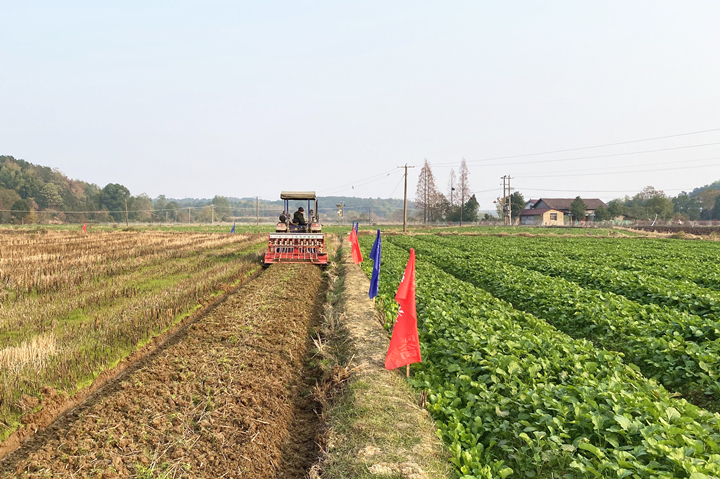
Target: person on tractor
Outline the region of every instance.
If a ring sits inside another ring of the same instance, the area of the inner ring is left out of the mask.
[[[293,219],[293,223],[299,225],[306,225],[307,223],[305,219],[304,213],[304,209],[301,205],[298,209],[294,214]]]

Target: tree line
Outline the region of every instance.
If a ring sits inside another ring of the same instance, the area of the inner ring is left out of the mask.
[[[469,178],[469,171],[465,160],[463,158],[458,174],[451,168],[446,194],[440,191],[436,184],[429,162],[426,159],[420,172],[416,190],[415,205],[417,219],[425,223],[440,222],[475,222],[481,219],[478,214],[479,204],[475,196],[470,189]]]
[[[122,184],[110,183],[103,187],[83,181],[70,179],[57,169],[33,164],[21,159],[0,155],[0,223],[27,224],[102,222],[154,222],[209,223],[213,221],[233,221],[240,218],[254,218],[259,203],[259,215],[266,220],[270,218],[276,219],[284,207],[279,199],[274,201],[261,200],[256,204],[256,198],[230,198],[219,196],[209,199],[171,199],[163,195],[153,199],[146,194],[132,195],[129,189]],[[373,198],[333,197],[320,197],[321,217],[330,221],[337,221],[337,204],[345,204],[344,220],[368,220],[371,214],[374,220],[402,219],[402,200]]]
[[[711,184],[696,188],[689,193],[684,191],[674,198],[649,185],[635,195],[611,200],[606,207],[600,206],[594,211],[594,221],[604,221],[622,218],[634,220],[651,220],[655,219],[679,221],[720,220],[720,180]],[[503,217],[503,206],[508,203],[508,198],[498,198],[496,206],[497,217],[486,213],[481,219],[478,214],[479,205],[468,184],[469,173],[465,160],[462,160],[458,176],[451,170],[446,193],[441,192],[437,185],[429,163],[426,159],[419,175],[416,192],[416,219],[423,222],[441,222],[446,221],[459,222],[462,214],[463,221],[472,222],[483,220],[497,220]],[[509,197],[513,219],[518,217],[528,201],[521,192],[515,191]],[[576,218],[584,218],[587,208],[581,197],[577,196],[571,205],[571,215]]]

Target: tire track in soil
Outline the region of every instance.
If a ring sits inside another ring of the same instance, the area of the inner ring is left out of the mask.
[[[63,416],[45,431],[36,435],[0,465],[0,475],[22,477],[122,477],[303,478],[319,454],[315,442],[319,425],[314,403],[309,393],[315,378],[305,359],[311,343],[307,329],[319,321],[323,299],[323,278],[318,268],[311,265],[274,266],[233,294],[168,340],[166,345],[134,366],[82,405]]]

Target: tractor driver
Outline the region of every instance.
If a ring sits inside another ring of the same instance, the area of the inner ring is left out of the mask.
[[[298,225],[306,225],[307,223],[305,219],[304,213],[304,209],[301,205],[298,209],[294,214],[293,219],[293,223],[297,224]]]

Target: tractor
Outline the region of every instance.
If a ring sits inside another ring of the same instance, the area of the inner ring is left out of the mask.
[[[284,207],[277,224],[275,233],[269,234],[268,249],[264,256],[264,267],[277,263],[310,263],[326,267],[328,262],[328,257],[325,246],[325,236],[322,232],[322,226],[319,222],[318,201],[314,191],[282,191],[281,196]],[[307,201],[307,209],[301,207],[302,214],[293,214],[290,210],[290,201]]]

